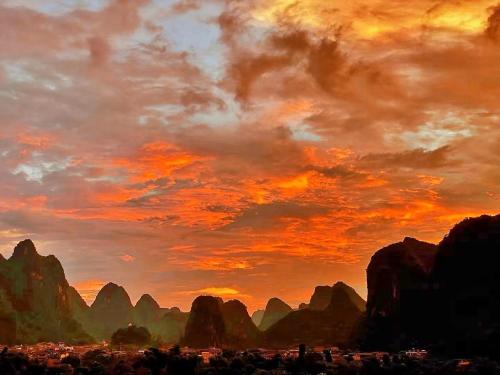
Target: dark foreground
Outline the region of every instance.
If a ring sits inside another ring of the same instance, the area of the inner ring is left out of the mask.
[[[411,352],[394,354],[382,353],[355,353],[307,350],[303,347],[298,350],[278,351],[254,350],[242,352],[222,351],[216,349],[198,350],[182,350],[176,347],[165,350],[154,349],[140,350],[135,349],[121,350],[98,347],[66,347],[62,345],[43,344],[35,346],[4,349],[0,355],[0,375],[19,374],[165,374],[172,375],[209,374],[213,375],[266,374],[337,374],[341,375],[368,374],[484,374],[500,374],[500,363],[484,359],[460,359],[448,360],[429,358],[418,352]]]

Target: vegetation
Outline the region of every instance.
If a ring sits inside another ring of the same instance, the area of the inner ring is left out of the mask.
[[[132,345],[141,346],[148,345],[151,341],[151,335],[147,328],[143,327],[138,327],[131,325],[126,328],[119,329],[112,335],[111,340],[112,345]]]

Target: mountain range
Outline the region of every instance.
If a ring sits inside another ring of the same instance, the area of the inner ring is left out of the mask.
[[[161,307],[149,294],[143,294],[134,307],[126,290],[115,283],[108,283],[99,291],[94,302],[89,307],[76,290],[69,285],[60,262],[53,255],[43,256],[38,253],[32,241],[26,240],[19,243],[9,259],[0,257],[0,343],[32,343],[44,341],[63,341],[74,344],[86,343],[110,339],[114,332],[131,324],[147,327],[154,339],[166,343],[181,343],[195,347],[221,346],[226,347],[251,347],[261,345],[272,345],[276,342],[293,344],[298,340],[285,334],[286,326],[297,319],[308,320],[308,308],[297,311],[278,298],[270,298],[256,325],[249,315],[246,306],[238,300],[224,301],[218,297],[202,296],[195,298],[190,313],[182,312],[177,308],[167,309]],[[365,303],[353,290],[341,282],[332,287],[327,287],[331,295],[341,285],[356,303]],[[329,330],[327,335],[322,334],[324,327],[320,326],[314,332],[322,337],[310,341],[322,342],[337,338]],[[331,312],[342,320],[343,313],[340,307],[334,308],[328,303],[329,310],[324,308],[325,320]],[[356,314],[349,313],[351,318],[357,315],[361,309],[355,308]],[[270,335],[265,332],[275,330],[276,334]],[[304,338],[309,339],[311,335],[305,334]],[[350,318],[344,321],[352,323]]]
[[[63,341],[76,344],[110,339],[114,332],[131,324],[146,327],[157,342],[177,343],[200,348],[214,346],[231,348],[270,347],[286,347],[302,343],[310,345],[359,345],[368,349],[396,349],[411,346],[419,346],[465,354],[474,353],[489,355],[496,351],[496,340],[500,335],[500,275],[497,270],[500,258],[500,215],[467,219],[456,225],[444,239],[437,245],[407,237],[403,241],[384,247],[373,255],[367,269],[368,299],[367,303],[350,287],[343,282],[315,287],[308,303],[302,303],[297,310],[276,297],[270,299],[264,309],[256,311],[250,318],[245,305],[237,300],[224,301],[219,297],[201,296],[194,299],[190,313],[163,308],[148,294],[143,295],[134,306],[125,289],[113,283],[106,284],[99,292],[94,302],[89,307],[76,290],[68,284],[61,263],[53,256],[40,256],[31,240],[19,242],[9,260],[0,255],[0,343],[31,343],[43,341]]]
[[[19,243],[15,248],[12,256],[8,259],[0,257],[0,343],[32,343],[44,341],[63,341],[75,344],[92,342],[98,340],[108,340],[117,329],[125,327],[130,323],[146,327],[159,341],[170,342],[178,342],[183,334],[188,315],[176,308],[163,310],[151,296],[143,295],[134,307],[124,288],[113,283],[106,284],[99,292],[93,304],[89,307],[76,290],[68,284],[61,264],[53,255],[43,256],[39,255],[32,241],[26,240]]]

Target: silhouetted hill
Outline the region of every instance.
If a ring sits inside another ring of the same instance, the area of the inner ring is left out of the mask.
[[[178,343],[183,335],[188,315],[177,308],[169,309],[160,308],[157,302],[149,295],[143,295],[134,308],[124,288],[112,283],[105,285],[98,294],[91,308],[86,304],[76,289],[68,285],[61,264],[54,256],[40,257],[30,239],[17,244],[10,259],[0,258],[0,343],[30,343],[42,341],[65,341],[69,343],[91,342],[95,338],[109,340],[113,332],[132,323],[147,327],[158,341],[174,344]]]
[[[90,329],[92,334],[99,339],[109,339],[114,332],[121,328],[127,327],[133,320],[133,306],[129,296],[124,288],[113,283],[108,283],[100,290],[94,302],[90,308]]]
[[[366,309],[366,301],[356,292],[354,288],[351,287],[343,282],[339,281],[332,286],[331,291],[332,295],[331,293],[332,302],[334,302],[335,292],[336,294],[337,289],[339,289],[346,293],[349,298],[354,305],[361,311],[365,311]]]
[[[317,286],[315,289],[313,294],[307,307],[312,310],[316,310],[320,311],[325,309],[329,304],[331,300],[332,288],[329,286]]]
[[[264,331],[283,318],[290,313],[293,309],[287,304],[278,298],[271,298],[268,302],[266,306],[262,320],[258,328],[262,331]]]
[[[255,347],[258,343],[260,338],[260,332],[251,319],[248,313],[246,306],[238,300],[231,300],[222,304],[222,309],[226,331],[226,342],[230,347],[243,348]]]
[[[494,216],[484,216],[467,219],[456,225],[440,243],[432,272],[433,281],[438,293],[436,297],[438,312],[436,319],[439,332],[443,332],[439,337],[433,336],[433,341],[441,341],[445,350],[450,350],[459,355],[480,355],[500,358],[498,347],[500,336],[500,215]]]
[[[183,341],[184,345],[186,345],[197,348],[220,347],[225,344],[226,332],[222,310],[223,300],[220,298],[209,296],[198,296],[193,302],[188,321],[185,329],[185,333]]]
[[[500,273],[497,268],[500,261],[500,215],[466,219],[452,228],[438,246],[407,238],[403,242],[388,246],[375,254],[368,268],[368,313],[363,335],[364,342],[370,347],[379,349],[386,347],[392,349],[417,345],[430,348],[435,351],[444,351],[451,355],[483,355],[500,357],[497,347],[500,336]]]
[[[183,344],[197,348],[220,347],[243,348],[254,346],[258,343],[260,336],[259,332],[249,316],[245,305],[236,300],[232,300],[225,303],[220,298],[208,296],[200,296],[194,300],[188,321],[186,326]]]
[[[92,339],[74,318],[73,311],[78,304],[74,297],[74,290],[69,286],[60,263],[53,255],[43,256],[38,254],[32,241],[26,240],[19,243],[15,248],[12,256],[7,260],[2,257],[0,264],[0,342],[15,342],[30,343],[42,341],[55,341],[62,340],[72,343],[88,342]]]
[[[403,345],[410,345],[411,340],[407,340],[416,332],[426,330],[428,309],[427,303],[431,271],[437,251],[437,246],[432,244],[407,237],[401,242],[384,247],[373,255],[367,269],[367,281],[368,291],[367,314],[368,320],[365,335],[365,343],[370,347],[372,342],[375,347],[382,348],[395,349]]]
[[[390,245],[376,252],[372,257],[367,269],[367,275],[368,297],[367,310],[369,315],[373,315],[378,314],[388,316],[396,313],[399,308],[401,293],[402,289],[405,293],[407,290],[420,289],[422,282],[426,280],[430,274],[431,270],[437,250],[436,245],[420,241],[407,237],[401,242]]]
[[[336,288],[340,288],[344,290],[349,296],[352,302],[363,312],[366,308],[366,303],[357,293],[353,288],[342,282],[338,282],[331,286],[317,286],[314,291],[309,304],[302,304],[298,309],[310,308],[308,309],[320,311],[325,309],[329,306],[331,302],[332,296]]]
[[[158,321],[161,317],[162,312],[159,304],[148,294],[145,294],[140,297],[133,310],[133,320],[137,326],[147,326]]]
[[[264,332],[264,341],[267,346],[274,347],[285,347],[302,343],[309,345],[341,345],[349,342],[351,338],[353,330],[362,314],[362,310],[353,301],[351,294],[353,289],[342,283],[337,283],[331,289],[331,297],[330,302],[324,310],[314,310],[309,308],[298,310],[291,312]]]

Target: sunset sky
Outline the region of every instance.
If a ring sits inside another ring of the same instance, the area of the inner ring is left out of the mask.
[[[142,293],[149,293],[163,305],[187,309],[199,293],[241,299],[252,310],[263,307],[268,298],[278,296],[293,306],[308,301],[314,286],[344,281],[366,296],[365,269],[374,250],[408,236],[437,243],[453,224],[465,217],[500,212],[500,0],[239,0],[0,0],[0,251],[8,257],[18,240],[32,238],[41,254],[55,254],[63,264],[68,280],[90,303],[101,286],[109,280],[124,286],[135,302]]]

